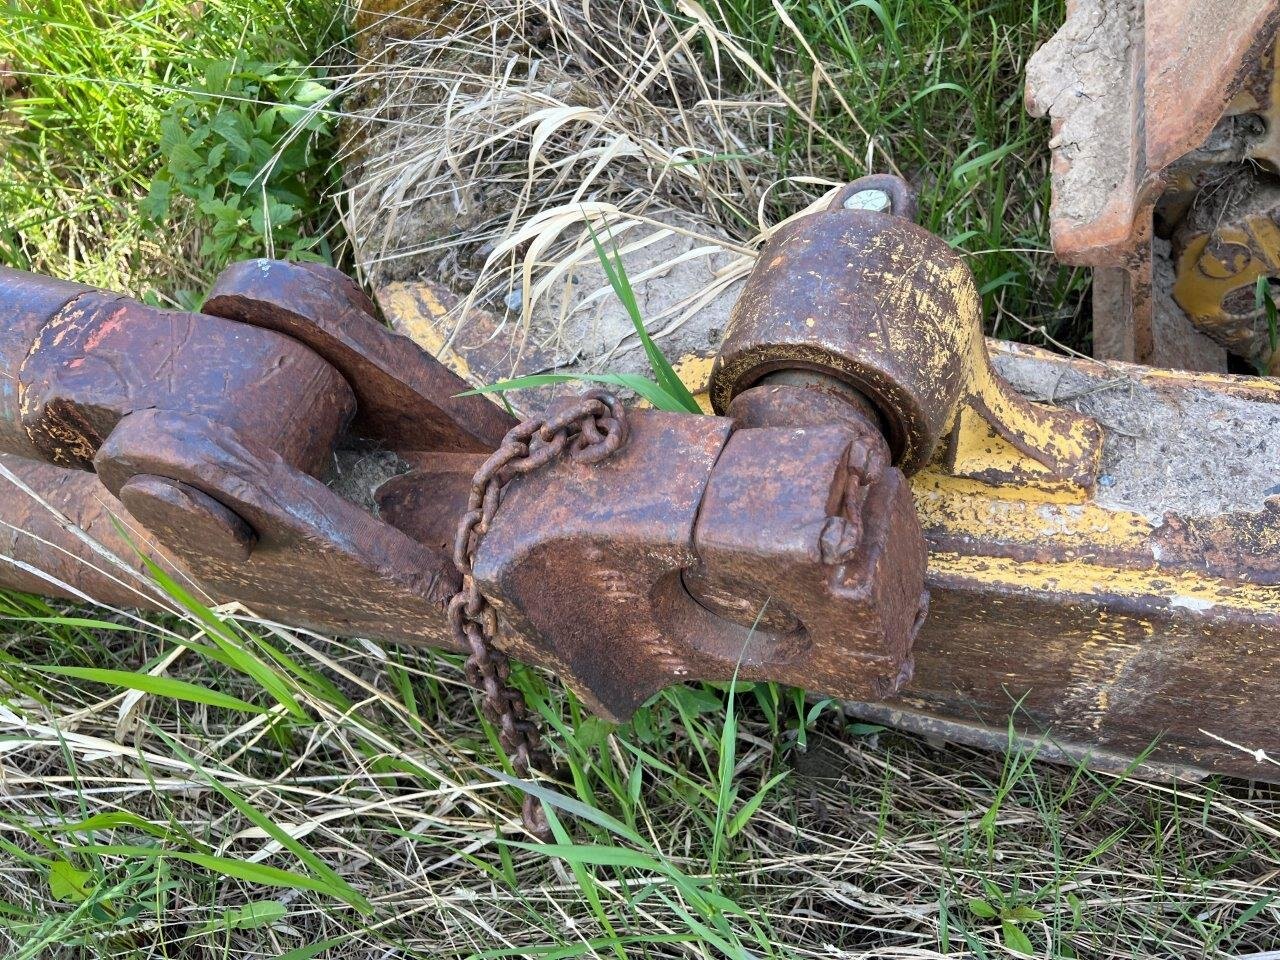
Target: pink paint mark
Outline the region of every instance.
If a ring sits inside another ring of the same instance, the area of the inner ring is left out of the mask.
[[[97,328],[85,339],[85,352],[92,352],[100,345],[102,341],[123,326],[122,322],[128,310],[127,306],[121,306],[100,323]]]

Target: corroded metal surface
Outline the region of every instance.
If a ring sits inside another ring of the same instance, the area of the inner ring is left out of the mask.
[[[410,342],[376,324],[373,307],[350,280],[326,268],[253,260],[228,269],[199,314],[159,311],[114,295],[33,281],[30,304],[13,283],[10,308],[34,345],[21,345],[21,389],[11,431],[49,462],[88,468],[170,558],[214,598],[237,600],[260,613],[308,628],[465,647],[443,612],[460,581],[443,531],[480,507],[461,498],[467,469],[511,430],[512,419],[483,397],[461,396],[467,385]],[[731,420],[650,414],[620,455],[584,474],[576,446],[562,463],[525,437],[516,473],[483,494],[486,534],[476,552],[474,580],[518,632],[509,643],[525,660],[555,669],[606,714],[621,718],[663,685],[686,677],[729,678],[742,656],[747,675],[819,682],[846,696],[879,697],[895,691],[910,674],[909,646],[923,615],[924,549],[906,481],[889,463],[885,442],[855,398],[830,391],[820,394],[847,413],[825,409],[812,389],[800,386],[821,426],[735,428]],[[376,517],[328,485],[330,470],[344,445],[389,461],[396,478],[366,493],[381,509]],[[598,641],[632,652],[624,675]],[[607,422],[591,420],[578,438],[590,448],[603,428]],[[24,501],[13,517],[20,531],[39,507]],[[32,304],[45,310],[43,321],[27,319]],[[75,593],[74,576],[62,569],[64,587]],[[593,591],[609,601],[600,612]]]
[[[93,289],[86,286],[14,270],[0,270],[0,314],[5,320],[0,326],[0,451],[41,459],[43,455],[34,445],[21,424],[18,388],[21,367],[40,330],[71,300]]]
[[[496,728],[499,740],[517,776],[527,777],[535,770],[545,771],[549,763],[537,722],[529,712],[522,692],[509,681],[509,659],[497,645],[499,626],[498,609],[484,592],[473,568],[479,547],[495,520],[508,485],[531,471],[542,469],[564,456],[580,464],[596,464],[618,452],[629,437],[629,419],[620,398],[596,387],[581,396],[555,405],[545,416],[530,417],[508,431],[498,449],[479,466],[473,476],[469,496],[455,533],[453,559],[463,585],[449,602],[448,613],[455,640],[470,652],[465,666],[470,683],[483,693],[481,710]],[[522,805],[525,828],[548,843],[554,837],[546,816],[533,794],[527,794]]]
[[[1188,509],[1155,515],[1096,499],[1070,503],[1031,488],[989,488],[931,465],[913,478],[913,493],[929,550],[930,614],[913,647],[914,677],[897,695],[882,703],[858,702],[852,709],[867,717],[998,749],[1008,742],[1008,722],[1031,742],[1051,736],[1042,753],[1088,760],[1107,769],[1122,769],[1155,741],[1155,762],[1266,779],[1275,770],[1216,738],[1280,754],[1271,708],[1280,685],[1280,570],[1280,511],[1273,499],[1257,509],[1202,515]],[[1082,377],[1080,389],[1117,396],[1112,423],[1121,445],[1149,390],[1177,407],[1218,401],[1223,418],[1280,406],[1280,389],[1257,380],[1103,366],[1024,348],[1004,351],[1001,364],[1053,384]],[[18,492],[0,498],[0,554],[43,568],[94,596],[125,605],[145,605],[128,583],[47,513]],[[8,456],[0,462],[133,565],[137,563],[110,523],[108,510],[124,518],[143,547],[156,546],[91,475]],[[435,460],[421,460],[428,477],[408,484],[417,498],[405,513],[420,518],[447,470]],[[8,567],[5,584],[48,594],[56,589],[27,569]],[[626,683],[629,650],[608,644],[602,669]],[[1225,461],[1238,454],[1230,432],[1217,434],[1218,456]],[[512,653],[540,664],[536,647],[508,646]],[[605,606],[584,580],[582,588],[594,613]],[[258,612],[288,621],[263,598],[254,605]],[[818,676],[803,684],[816,693],[828,692]],[[462,503],[475,463],[464,469]]]
[[[659,689],[681,679],[769,678],[858,697],[878,697],[894,690],[909,676],[909,646],[918,621],[923,581],[924,552],[898,547],[919,540],[908,490],[896,470],[885,476],[863,475],[865,448],[840,427],[734,429],[730,420],[636,411],[627,446],[599,465],[562,463],[513,483],[475,559],[475,577],[516,632],[506,639],[514,656],[550,667],[605,715],[622,718]]]
[[[476,581],[510,627],[503,650],[556,673],[605,714],[621,718],[661,686],[684,679],[771,678],[895,711],[987,738],[1021,701],[1024,732],[1045,729],[1064,742],[1132,756],[1160,737],[1156,755],[1172,763],[1252,774],[1252,762],[1219,738],[1278,748],[1265,707],[1280,684],[1280,627],[1276,612],[1280,515],[1275,508],[1156,512],[1108,501],[1099,471],[1103,443],[1124,434],[1126,415],[1111,418],[1111,434],[1074,409],[1031,404],[997,377],[982,341],[973,282],[942,243],[893,215],[840,207],[798,221],[767,247],[716,374],[723,418],[636,411],[628,445],[598,465],[559,460],[503,485],[473,563]],[[235,599],[274,619],[328,631],[457,647],[443,608],[459,585],[446,542],[464,509],[484,439],[463,425],[405,430],[359,412],[346,438],[312,437],[297,455],[269,424],[167,402],[110,418],[91,462],[99,476],[6,458],[16,477],[128,559],[132,556],[106,517],[116,510],[167,563],[218,600]],[[248,333],[319,358],[344,379],[365,370],[399,385],[390,394],[353,390],[375,410],[400,388],[445,383],[418,354],[419,380],[379,342],[387,335],[346,287],[304,267],[298,304],[222,291]],[[56,516],[18,492],[0,499],[11,585],[137,604],[147,588],[111,565]],[[1181,378],[1152,372],[1139,383],[1180,405],[1280,401],[1280,390],[1233,378]],[[364,493],[381,508],[376,515],[298,464],[320,462],[310,443],[341,459],[346,443],[388,465]],[[1087,364],[1028,353],[1050,382],[1086,375]],[[36,284],[35,298],[55,315],[84,294]],[[875,338],[916,361],[874,355]],[[232,321],[186,315],[194,330]],[[446,396],[419,392],[444,418]],[[889,409],[896,395],[913,398],[917,408]],[[806,286],[805,259],[824,282]],[[933,343],[939,356],[925,357],[914,342]],[[927,585],[930,615],[920,627]],[[32,344],[48,325],[30,326]]]
[[[355,396],[335,366],[290,335],[206,314],[159,310],[109,293],[6,273],[0,278],[6,322],[4,364],[17,370],[17,389],[1,399],[7,447],[55,464],[95,470],[97,477],[36,473],[57,496],[71,490],[89,503],[71,503],[98,536],[106,535],[105,520],[112,512],[143,525],[148,544],[156,544],[214,598],[239,600],[263,614],[316,629],[389,638],[405,634],[448,644],[442,605],[456,583],[445,552],[419,544],[336,494],[327,484],[337,444],[355,409]],[[70,557],[43,550],[63,591],[103,586],[102,577],[71,556],[111,571],[105,559],[76,537]],[[41,504],[15,491],[11,520],[14,549],[30,550],[28,531],[45,528],[50,515]],[[350,311],[339,316],[347,333],[376,343],[380,335],[419,349],[379,328],[370,314]],[[348,282],[308,272],[321,303],[349,301]],[[107,578],[105,597],[127,603],[139,587]],[[124,559],[133,551],[110,536]],[[423,365],[436,363],[418,351]]]
[[[712,374],[711,399],[716,411],[725,411],[734,397],[779,370],[814,370],[845,384],[870,402],[884,426],[895,464],[909,475],[941,455],[952,473],[996,484],[1031,484],[1086,491],[1093,486],[1102,438],[1095,423],[1064,411],[1028,404],[991,372],[982,336],[980,296],[967,265],[943,240],[900,216],[843,208],[842,199],[865,182],[858,181],[838,193],[827,210],[794,221],[771,236],[736,306]]]
[[[214,317],[154,308],[115,295],[94,291],[75,297],[50,319],[27,349],[18,372],[18,422],[35,448],[51,463],[89,469],[100,445],[123,419],[144,410],[165,410],[192,414],[222,423],[237,433],[263,443],[292,465],[312,475],[326,471],[334,441],[349,420],[355,404],[346,382],[316,354],[288,338]],[[217,357],[235,358],[234,362],[210,362]]]
[[[1027,106],[1034,115],[1051,117],[1054,129],[1053,152],[1054,197],[1051,218],[1055,253],[1066,262],[1098,266],[1135,264],[1142,241],[1150,236],[1149,210],[1164,186],[1160,175],[1173,163],[1202,145],[1230,108],[1273,41],[1280,5],[1270,0],[1079,0],[1070,6],[1066,24],[1028,63]]]
[[[1280,4],[1275,0],[1079,0],[1069,5],[1067,22],[1027,65],[1027,107],[1034,115],[1051,117],[1053,127],[1051,234],[1055,253],[1064,262],[1095,267],[1107,273],[1094,298],[1095,356],[1149,363],[1185,358],[1188,340],[1181,327],[1186,322],[1159,281],[1153,240],[1167,237],[1199,196],[1213,199],[1222,171],[1260,165],[1274,172],[1279,157],[1274,59]],[[1219,316],[1187,310],[1193,323],[1216,340]],[[1203,348],[1184,360],[1190,365],[1212,361]]]
[[[515,421],[487,398],[466,394],[469,384],[427,355],[409,339],[392,333],[373,320],[377,310],[358,285],[342,273],[327,266],[256,260],[232,265],[219,276],[201,310],[206,313],[277,331],[311,348],[342,374],[355,392],[358,403],[355,430],[363,437],[398,450],[445,450],[462,453],[492,450]]]

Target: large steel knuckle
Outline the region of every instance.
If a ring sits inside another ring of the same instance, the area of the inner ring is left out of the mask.
[[[201,415],[225,424],[275,450],[301,470],[314,474],[327,469],[334,443],[351,416],[355,402],[346,383],[329,365],[307,348],[283,336],[203,314],[161,309],[103,291],[84,290],[48,316],[25,352],[16,379],[16,419],[32,447],[51,463],[90,470],[96,451],[119,422],[135,410],[157,409]]]
[[[469,385],[435,360],[413,341],[379,324],[375,306],[355,282],[337,270],[321,265],[259,259],[233,264],[219,276],[202,308],[202,312],[279,333],[314,351],[349,382],[359,403],[352,429],[361,437],[401,450],[452,450],[460,452],[488,452],[498,445],[515,421],[487,398],[469,392]]]
[[[908,486],[898,469],[859,471],[876,459],[858,448],[884,443],[874,433],[863,437],[842,424],[745,427],[725,418],[636,411],[628,443],[612,457],[593,466],[563,459],[513,481],[474,559],[475,580],[514,629],[507,641],[515,654],[535,655],[605,715],[622,719],[661,687],[686,679],[765,678],[835,691],[849,697],[880,698],[896,690],[906,674],[924,584],[925,552]]]
[[[927,556],[910,492],[901,472],[893,468],[867,482],[849,467],[851,449],[863,444],[839,425],[740,429],[733,434],[711,474],[700,508],[694,539],[699,564],[684,579],[696,601],[743,629],[721,631],[724,654],[800,686],[817,679],[853,696],[880,698],[896,690],[903,663],[909,660]],[[706,630],[698,645],[710,650],[716,633]]]

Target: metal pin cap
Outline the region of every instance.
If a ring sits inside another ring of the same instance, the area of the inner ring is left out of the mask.
[[[851,210],[863,210],[873,212],[892,212],[892,200],[887,192],[877,189],[865,189],[852,194],[843,201],[843,208]]]

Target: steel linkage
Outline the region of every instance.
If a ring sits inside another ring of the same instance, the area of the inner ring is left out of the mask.
[[[910,645],[926,610],[924,546],[907,485],[880,431],[883,420],[857,392],[818,380],[763,384],[739,403],[737,418],[624,411],[615,399],[594,392],[519,424],[406,339],[379,325],[372,304],[346,276],[318,266],[253,260],[228,269],[199,313],[161,310],[100,291],[10,272],[0,274],[1,351],[17,389],[0,400],[0,443],[6,451],[46,465],[7,461],[28,486],[48,487],[50,466],[87,472],[59,474],[58,493],[85,492],[82,501],[59,505],[111,544],[106,515],[118,509],[140,526],[148,549],[200,583],[212,599],[235,599],[263,616],[308,628],[448,646],[469,654],[468,671],[517,773],[528,774],[541,754],[536,729],[508,678],[508,654],[553,670],[603,714],[621,720],[662,686],[687,678],[769,677],[868,699],[890,695],[911,676]],[[89,565],[47,553],[43,507],[16,494],[13,586],[30,587],[31,570],[47,570],[42,588],[133,604],[157,599]],[[88,470],[104,488],[89,494]]]
[[[342,635],[442,646],[465,654],[517,772],[533,769],[540,746],[527,711],[508,687],[507,657],[549,670],[604,717],[622,721],[663,686],[687,680],[775,680],[853,702],[864,716],[983,743],[1000,742],[1014,700],[1085,748],[1135,754],[1162,731],[1161,755],[1177,763],[1236,770],[1231,751],[1206,733],[1208,708],[1258,728],[1256,707],[1225,688],[1222,665],[1280,632],[1265,595],[1280,575],[1266,551],[1278,541],[1272,514],[1156,522],[1097,502],[1104,436],[1098,422],[1064,407],[1030,403],[998,375],[982,335],[981,298],[961,255],[911,220],[915,198],[901,180],[876,176],[848,185],[825,209],[781,227],[768,241],[731,317],[708,384],[712,416],[629,409],[592,395],[517,421],[408,339],[390,332],[355,283],[330,268],[255,260],[229,268],[200,312],[161,311],[100,290],[0,271],[0,360],[12,389],[0,393],[0,467],[20,485],[0,500],[4,586],[131,605],[163,604],[163,598],[120,570],[140,566],[112,519],[125,518],[143,548],[219,601],[235,600],[270,620]],[[1128,702],[1118,695],[1136,661],[1149,664]],[[102,545],[124,558],[104,566]]]

